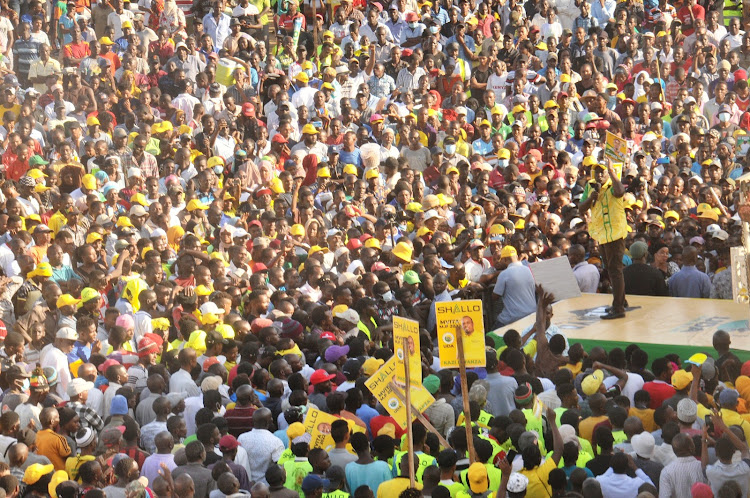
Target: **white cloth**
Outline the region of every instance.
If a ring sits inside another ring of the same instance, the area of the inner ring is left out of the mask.
[[[281,440],[275,436],[268,430],[255,428],[251,431],[240,435],[238,439],[239,444],[246,450],[249,458],[251,472],[249,477],[253,481],[267,483],[265,476],[266,471],[271,463],[278,461],[285,448]]]
[[[68,401],[69,397],[67,393],[67,388],[72,379],[71,373],[68,364],[68,359],[66,354],[56,347],[52,347],[45,355],[42,355],[41,362],[41,367],[53,367],[57,372],[58,378],[58,382],[55,388],[55,393],[62,399]]]

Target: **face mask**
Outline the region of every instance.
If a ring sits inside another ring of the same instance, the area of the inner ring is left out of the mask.
[[[223,166],[218,165],[220,166],[214,166],[214,172],[218,175],[222,173],[223,171]]]
[[[498,166],[502,168],[504,168],[508,166],[509,162],[509,160],[505,159],[499,159],[498,162]]]
[[[411,29],[415,29],[417,27],[418,23],[414,22],[412,22],[408,23],[408,24]]]
[[[391,301],[393,299],[393,295],[391,291],[387,291],[389,292],[383,293],[382,298],[385,302]]]
[[[446,145],[445,148],[445,152],[449,155],[453,155],[456,151],[456,145],[454,144],[450,145]]]
[[[730,118],[730,114],[728,113],[720,113],[718,117],[721,122],[728,122]]]
[[[566,145],[566,142],[561,140],[555,142],[555,148],[557,151],[561,151],[565,149]]]
[[[438,27],[436,26],[431,26],[430,29],[430,33],[435,34],[439,33],[438,32]]]

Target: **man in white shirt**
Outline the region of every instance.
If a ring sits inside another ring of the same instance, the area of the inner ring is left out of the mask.
[[[180,370],[171,376],[169,383],[169,391],[175,393],[186,393],[190,396],[198,396],[202,393],[193,379],[190,373],[197,365],[197,354],[195,350],[191,348],[185,348],[178,353],[178,361],[180,365]]]
[[[54,367],[58,374],[58,382],[55,388],[56,393],[62,400],[68,400],[67,388],[72,378],[70,370],[68,367],[68,354],[72,351],[74,344],[78,339],[78,335],[75,329],[68,327],[64,327],[57,330],[54,346],[45,352],[41,359],[41,367]]]
[[[581,245],[577,244],[570,247],[568,254],[568,258],[581,292],[588,293],[596,293],[598,289],[600,279],[600,275],[597,267],[589,263],[585,259],[585,248]]]

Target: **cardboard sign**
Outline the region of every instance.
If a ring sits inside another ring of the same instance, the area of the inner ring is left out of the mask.
[[[419,331],[419,322],[397,316],[393,316],[393,334],[395,355],[397,359],[396,366],[395,381],[402,386],[406,385],[404,361],[409,361],[410,381],[412,385],[421,385],[422,379],[420,346]],[[405,340],[407,343],[408,351],[405,352],[403,346]]]
[[[610,158],[613,162],[620,163],[627,163],[629,160],[628,148],[626,140],[608,131],[606,133],[605,156]]]
[[[438,337],[440,361],[441,368],[459,368],[457,337],[457,329],[461,328],[461,339],[463,340],[465,365],[467,368],[484,367],[486,362],[485,349],[485,336],[482,305],[482,300],[458,300],[460,301],[436,302],[437,333]]]
[[[374,374],[364,383],[367,387],[395,420],[402,429],[406,429],[407,423],[411,423],[413,420],[407,422],[406,411],[406,407],[393,392],[393,388],[391,383],[395,378],[398,359],[394,355]],[[421,413],[436,401],[429,392],[420,384],[411,384],[411,404]],[[416,418],[415,414],[412,418]]]
[[[571,298],[579,297],[581,294],[580,288],[571,267],[569,260],[566,256],[531,263],[529,267],[536,283],[542,285],[544,289],[553,294],[556,302]]]
[[[322,448],[328,451],[335,447],[335,443],[330,433],[332,422],[341,419],[317,409],[312,408],[307,411],[304,424],[306,432],[311,434],[310,448]]]

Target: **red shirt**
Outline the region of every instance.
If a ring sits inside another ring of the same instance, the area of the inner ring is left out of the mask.
[[[297,13],[295,16],[291,16],[288,14],[281,15],[279,19],[279,26],[283,29],[288,32],[292,32],[294,28],[294,23],[295,19],[300,18],[302,19],[302,30],[305,30],[306,25],[306,21],[304,17],[301,13]]]
[[[681,21],[683,26],[682,33],[686,36],[688,36],[694,32],[694,28],[692,25],[692,20],[690,15],[689,6],[684,6],[677,13],[677,18]],[[705,8],[697,4],[692,7],[693,16],[696,20],[699,19],[705,20]]]
[[[672,385],[662,381],[652,381],[644,384],[643,389],[649,393],[651,400],[648,408],[655,409],[662,406],[663,402],[673,396],[676,392],[675,388]]]
[[[90,56],[90,52],[89,43],[81,42],[77,44],[70,43],[64,47],[64,57],[68,58],[72,58],[81,59]]]
[[[21,161],[16,158],[16,159],[6,166],[6,170],[5,174],[8,179],[15,181],[19,181],[25,174],[29,169],[28,161]]]
[[[116,70],[120,68],[121,64],[120,59],[118,55],[112,52],[109,52],[105,54],[101,54],[98,56],[105,59],[110,62],[110,71],[114,77]]]

